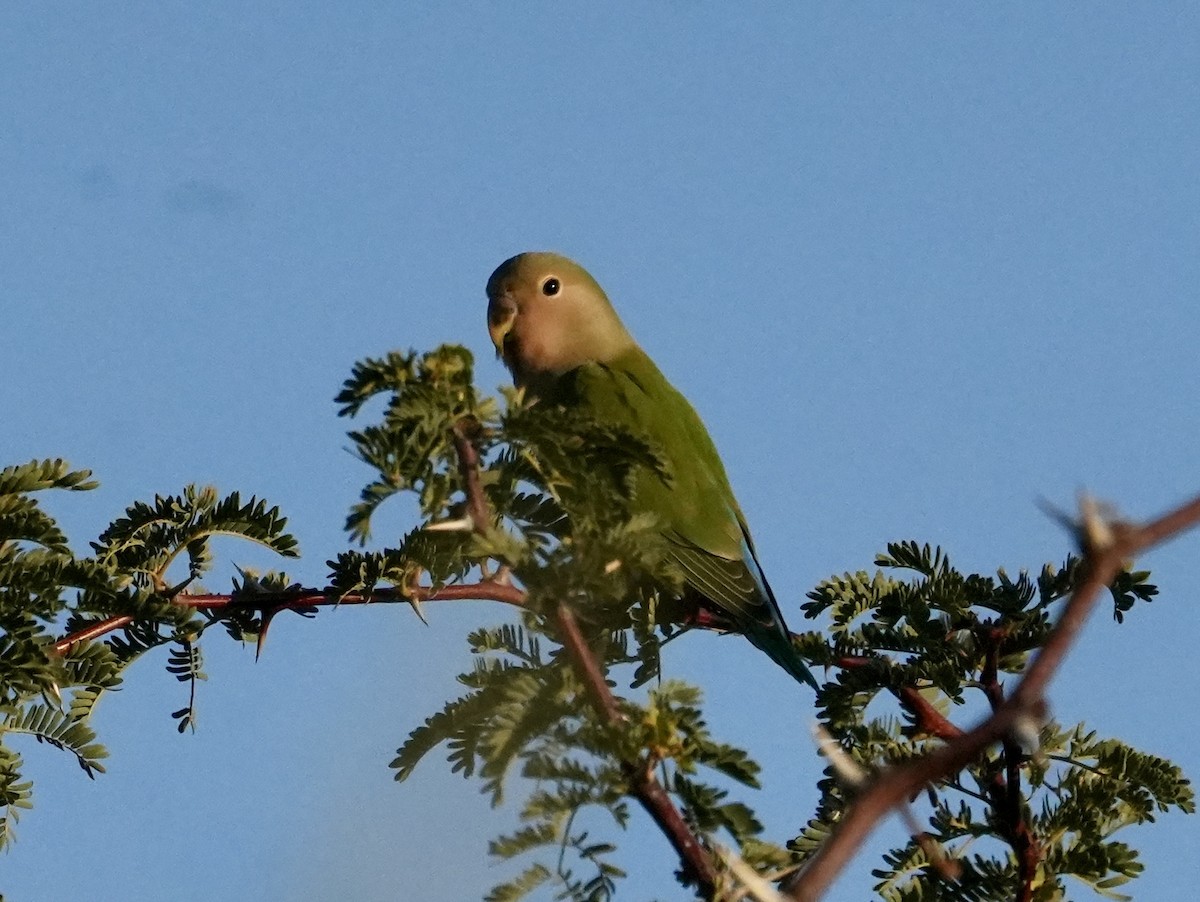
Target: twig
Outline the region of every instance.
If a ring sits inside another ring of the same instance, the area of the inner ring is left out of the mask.
[[[695,881],[706,898],[712,898],[716,885],[716,874],[710,856],[654,775],[652,768],[632,762],[622,762],[622,768],[629,782],[632,793],[672,844],[680,858],[686,876]],[[604,721],[612,727],[619,727],[625,720],[618,701],[612,693],[601,668],[583,636],[572,612],[566,604],[560,603],[556,609],[556,618],[565,651],[584,683],[590,702]],[[469,516],[476,532],[485,534],[493,525],[490,508],[479,477],[480,464],[473,422],[464,420],[455,425],[453,433]]]
[[[239,606],[248,610],[261,610],[265,617],[282,610],[334,604],[405,603],[446,600],[492,600],[520,607],[526,605],[526,592],[507,581],[507,570],[501,569],[501,578],[488,578],[473,584],[460,584],[437,587],[410,586],[403,589],[380,589],[365,593],[340,594],[334,587],[319,589],[299,587],[270,592],[178,595],[170,600],[172,604],[211,612]],[[621,762],[632,793],[669,840],[679,856],[685,877],[697,884],[704,898],[713,898],[718,880],[711,857],[653,773],[653,763]],[[570,609],[561,603],[555,612],[565,651],[580,675],[590,701],[601,718],[611,727],[619,727],[625,718],[606,681],[602,669],[587,644]],[[482,486],[477,440],[480,428],[473,419],[462,419],[451,428],[465,498],[466,512],[463,527],[485,535],[493,526],[491,510]],[[77,644],[98,638],[135,622],[132,615],[118,615],[93,624],[54,643],[57,651],[64,654]]]
[[[984,722],[925,756],[883,770],[843,816],[828,839],[787,887],[789,897],[800,902],[812,902],[820,898],[886,812],[901,804],[927,784],[961,770],[977,758],[989,746],[1002,739],[1024,719],[1043,717],[1045,690],[1086,621],[1102,590],[1111,584],[1122,569],[1124,561],[1200,523],[1200,496],[1141,527],[1116,524],[1101,542],[1091,540],[1096,533],[1085,534],[1085,578],[1072,593],[1057,624],[1013,692]]]
[[[1018,875],[1017,902],[1031,902],[1041,850],[1023,815],[1021,803],[1021,769],[1022,751],[1010,730],[1003,735],[1002,745],[1005,774],[996,773],[989,788],[992,807],[1004,837],[1011,847],[1017,861]],[[1002,631],[995,628],[986,628],[982,637],[986,650],[980,681],[993,712],[999,711],[1004,703],[1004,693],[998,677],[1000,650],[1005,637]]]
[[[622,768],[629,782],[632,793],[672,844],[680,858],[685,874],[696,882],[706,899],[713,897],[716,885],[716,874],[709,855],[654,775],[651,767],[641,766],[633,762],[622,762]],[[612,727],[618,727],[625,719],[618,701],[613,695],[598,662],[588,646],[569,607],[561,602],[556,608],[556,618],[565,650],[584,683],[590,702],[604,721]],[[476,533],[487,533],[492,523],[490,508],[479,477],[479,458],[470,421],[459,421],[453,432],[469,515]],[[496,588],[506,588],[524,598],[523,591],[505,584],[495,583]]]
[[[479,474],[480,462],[479,453],[474,441],[479,431],[479,423],[473,419],[463,419],[454,424],[452,433],[457,456],[459,469],[464,485],[468,513],[475,531],[481,534],[486,533],[491,525],[491,519],[487,499],[482,487]]]
[[[1033,836],[1023,818],[1020,806],[1020,747],[1006,734],[1004,742],[1007,779],[1004,773],[996,772],[991,776],[986,795],[976,795],[957,785],[958,790],[973,796],[992,807],[1018,860],[1021,891],[1018,902],[1027,902],[1040,853]],[[945,717],[913,686],[906,685],[891,690],[901,704],[913,717],[918,731],[945,741],[955,740],[964,735],[964,731]],[[911,834],[943,876],[949,880],[957,879],[958,864],[946,857],[940,848],[917,823],[909,805],[900,805],[900,811]],[[1004,636],[987,634],[982,637],[989,650],[981,682],[994,711],[1004,699],[998,679],[999,649]],[[846,656],[835,661],[836,665],[844,669],[853,669],[879,664],[878,659],[862,656]]]
[[[913,714],[919,730],[942,740],[952,740],[960,737],[964,731],[949,720],[913,686],[904,686],[895,692],[902,705]]]
[[[813,733],[820,752],[831,764],[838,780],[852,792],[856,792],[867,782],[868,774],[841,746],[822,724],[816,723],[813,727]],[[961,877],[961,864],[948,857],[939,843],[923,829],[916,819],[908,803],[899,806],[901,816],[913,839],[925,853],[930,863],[942,877],[951,882]]]
[[[946,741],[963,735],[963,730],[951,722],[924,697],[916,687],[907,685],[891,691],[914,718],[918,731]],[[855,669],[876,666],[884,662],[874,658],[863,656],[844,656],[834,661],[835,665],[843,669]]]
[[[690,828],[650,768],[631,762],[621,763],[634,795],[672,845],[681,859],[685,875],[697,883],[704,897],[711,899],[715,891],[717,878],[710,855]],[[565,648],[587,689],[590,701],[600,716],[612,727],[618,727],[626,720],[617,700],[613,695],[595,658],[587,644],[571,611],[565,604],[558,604],[556,618]]]
[[[556,610],[556,618],[564,648],[574,664],[588,691],[591,702],[603,719],[610,725],[617,725],[625,720],[624,715],[583,635],[573,614],[567,605],[560,603]]]

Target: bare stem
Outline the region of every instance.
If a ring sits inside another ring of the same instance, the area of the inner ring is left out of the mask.
[[[1032,902],[1034,883],[1042,852],[1022,813],[1021,774],[1022,750],[1009,731],[1002,738],[1004,774],[996,773],[989,788],[989,796],[994,813],[1006,840],[1013,850],[1018,870],[1018,887],[1016,902]],[[986,649],[985,661],[980,680],[993,712],[1000,710],[1004,703],[1003,687],[999,680],[999,662],[1001,647],[1005,638],[1003,630],[988,627],[981,638]]]

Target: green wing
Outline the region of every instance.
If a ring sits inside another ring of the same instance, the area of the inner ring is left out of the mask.
[[[634,512],[651,512],[659,518],[671,548],[671,555],[684,574],[689,587],[733,621],[734,625],[796,678],[817,685],[791,645],[787,628],[757,558],[745,520],[737,503],[715,445],[691,404],[673,387],[644,352],[635,347],[606,364],[589,364],[573,372],[572,396],[595,417],[645,435],[662,451],[674,479],[669,484],[652,474],[644,474],[635,488]]]

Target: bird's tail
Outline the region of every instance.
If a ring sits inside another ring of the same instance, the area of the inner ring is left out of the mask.
[[[815,691],[821,688],[804,661],[796,650],[787,634],[761,624],[755,624],[744,631],[748,639],[799,682],[809,684]]]

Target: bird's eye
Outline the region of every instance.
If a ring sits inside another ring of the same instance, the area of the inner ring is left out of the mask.
[[[560,281],[556,278],[551,277],[551,278],[546,279],[542,286],[542,291],[545,296],[554,296],[559,293],[561,286]]]

